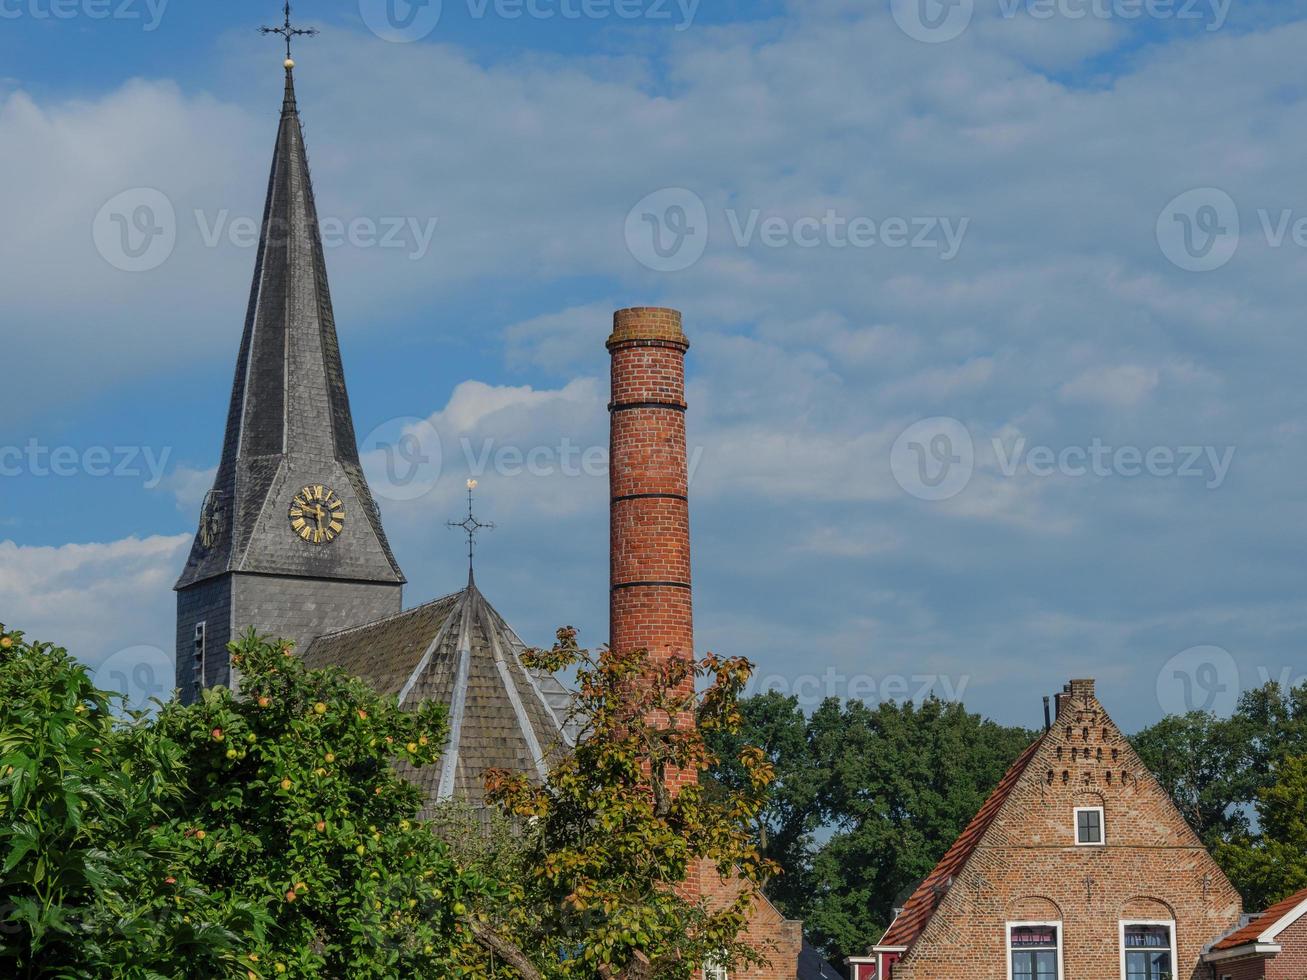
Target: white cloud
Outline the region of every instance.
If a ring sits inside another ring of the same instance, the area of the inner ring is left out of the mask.
[[[1155,368],[1134,364],[1093,367],[1060,387],[1059,394],[1064,401],[1095,403],[1111,408],[1134,408],[1157,388],[1159,380],[1159,371]]]
[[[154,647],[171,657],[175,646],[175,600],[171,589],[192,539],[190,534],[167,537],[130,538],[106,543],[70,544],[54,547],[23,546],[0,540],[0,605],[6,626],[24,631],[30,639],[51,642],[68,649],[78,659],[94,668],[117,651],[140,646]]]

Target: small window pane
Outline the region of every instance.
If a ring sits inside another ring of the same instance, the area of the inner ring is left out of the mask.
[[[1077,813],[1077,839],[1080,844],[1098,844],[1103,842],[1101,813],[1096,810],[1082,810]]]

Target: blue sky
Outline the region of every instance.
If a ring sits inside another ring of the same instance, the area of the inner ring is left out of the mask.
[[[413,604],[461,585],[462,541],[447,529],[470,471],[481,480],[480,515],[496,522],[477,561],[482,588],[530,642],[570,621],[594,644],[606,634],[606,477],[580,455],[606,443],[604,338],[612,308],[652,303],[681,307],[689,329],[696,606],[700,648],[752,656],[766,684],[813,697],[917,694],[930,684],[1003,721],[1037,724],[1041,698],[1073,676],[1097,676],[1104,700],[1129,729],[1191,702],[1216,706],[1265,677],[1305,678],[1303,524],[1307,402],[1301,392],[1307,252],[1306,4],[1119,0],[795,0],[791,3],[447,0],[419,38],[375,30],[382,3],[303,1],[295,16],[324,33],[297,46],[297,84],[322,215],[351,229],[327,255],[358,432],[371,447],[422,419],[438,435],[442,465],[427,493],[379,493]],[[0,621],[61,642],[95,666],[171,655],[172,593],[218,447],[254,258],[241,224],[259,217],[280,100],[281,50],[254,30],[281,17],[277,3],[186,4],[139,0],[0,0],[0,331],[6,350],[0,437]],[[113,214],[131,217],[146,193],[167,201],[176,243],[138,272],[114,248]]]

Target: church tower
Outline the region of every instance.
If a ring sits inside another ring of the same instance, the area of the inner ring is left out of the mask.
[[[194,701],[203,686],[234,684],[226,644],[248,628],[295,642],[302,652],[316,636],[395,615],[401,610],[404,578],[388,544],[379,513],[361,468],[336,332],[315,203],[294,88],[293,61],[287,58],[284,96],[246,322],[239,352],[221,460],[213,489],[206,496],[190,557],[178,583],[177,686],[184,701]]]

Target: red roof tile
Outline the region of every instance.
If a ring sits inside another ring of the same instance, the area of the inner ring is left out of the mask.
[[[1260,915],[1248,924],[1215,944],[1212,950],[1219,951],[1232,949],[1257,942],[1259,937],[1307,901],[1307,890],[1303,890],[1277,904]]]
[[[1026,749],[1011,766],[979,811],[932,871],[915,890],[898,916],[876,946],[883,947],[911,947],[932,917],[946,889],[941,886],[959,873],[974,852],[995,818],[1007,801],[1042,741],[1042,736]]]

